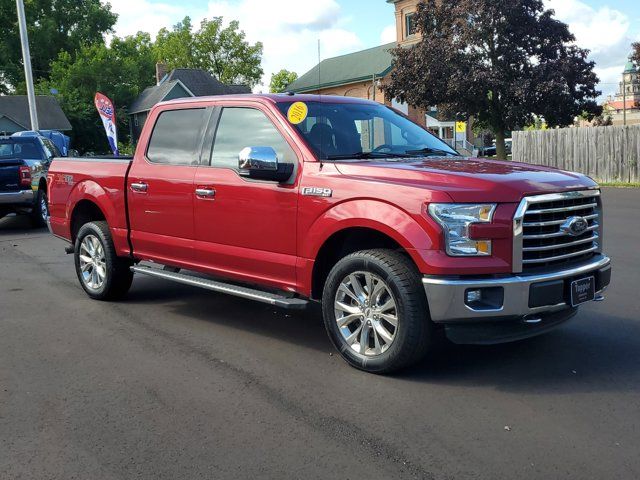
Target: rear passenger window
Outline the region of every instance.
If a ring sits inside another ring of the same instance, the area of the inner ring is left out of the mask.
[[[297,163],[295,154],[289,145],[267,116],[259,110],[250,108],[223,108],[215,139],[212,155],[212,166],[219,167],[238,169],[238,155],[245,147],[271,147],[276,151],[279,163]]]
[[[204,133],[207,109],[195,109],[169,110],[161,113],[157,120],[152,133],[147,151],[147,157],[151,162],[163,164],[180,165],[198,165],[200,157],[200,148]]]

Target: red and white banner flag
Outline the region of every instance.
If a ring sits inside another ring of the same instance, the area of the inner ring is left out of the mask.
[[[94,99],[95,105],[100,115],[112,151],[117,157],[119,154],[117,140],[116,120],[115,109],[111,100],[100,92],[97,92]]]

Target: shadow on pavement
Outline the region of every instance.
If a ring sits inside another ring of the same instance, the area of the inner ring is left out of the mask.
[[[539,392],[564,394],[579,391],[640,391],[640,325],[632,319],[600,314],[588,305],[574,319],[546,335],[510,344],[490,346],[460,346],[447,343],[436,353],[414,367],[387,378],[392,381],[405,381],[437,385],[483,386],[492,385],[501,390],[529,393]],[[159,280],[137,278],[127,302],[134,304],[163,304],[175,314],[264,336],[315,350],[323,355],[332,352],[337,355],[325,332],[319,307],[314,304],[305,312],[288,312],[258,303],[179,285],[169,285]]]
[[[48,231],[43,227],[35,227],[32,221],[28,215],[11,215],[0,219],[0,236],[6,233],[13,233],[17,232],[24,233],[40,233]]]

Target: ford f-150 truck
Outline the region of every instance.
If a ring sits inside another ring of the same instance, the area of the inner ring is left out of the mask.
[[[602,252],[603,212],[599,187],[584,175],[518,163],[466,158],[397,111],[375,102],[349,98],[284,94],[188,98],[159,104],[150,112],[133,158],[88,159],[62,158],[54,160],[48,175],[51,233],[69,242],[80,284],[90,297],[103,300],[120,298],[129,290],[134,274],[157,277],[291,309],[303,308],[311,301],[320,301],[328,336],[346,361],[359,369],[381,373],[400,369],[422,358],[443,334],[455,343],[486,344],[512,341],[543,333],[574,316],[580,304],[605,298],[601,295],[610,282],[610,259]]]

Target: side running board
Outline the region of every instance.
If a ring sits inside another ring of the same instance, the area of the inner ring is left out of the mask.
[[[272,305],[281,308],[292,310],[299,310],[304,309],[308,305],[309,301],[301,298],[291,298],[273,293],[263,291],[235,285],[193,276],[145,266],[132,266],[130,271],[140,274],[164,279],[217,292],[231,295]]]

